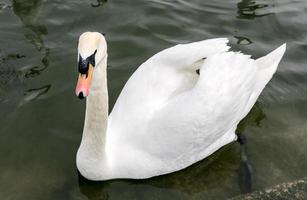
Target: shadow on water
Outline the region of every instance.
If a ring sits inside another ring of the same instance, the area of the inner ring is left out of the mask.
[[[42,0],[13,0],[13,9],[14,13],[18,16],[25,26],[31,32],[25,33],[25,36],[35,47],[39,52],[42,52],[43,56],[41,60],[42,66],[34,66],[29,69],[25,74],[25,78],[32,78],[37,76],[41,74],[49,65],[50,49],[45,47],[43,36],[47,35],[48,31],[46,27],[38,22],[39,13],[42,5]],[[49,90],[51,86],[47,85],[48,86],[43,86],[36,88],[29,89],[25,93],[26,98],[24,99],[32,100],[36,99],[40,96],[44,94]],[[48,89],[41,89],[46,88]]]
[[[238,141],[240,144],[240,163],[237,174],[238,174],[238,185],[241,193],[243,194],[252,192],[253,175],[252,166],[250,162],[248,154],[248,150],[246,146],[247,142],[247,135],[245,132],[246,127],[251,124],[255,125],[259,127],[262,120],[265,119],[265,115],[261,108],[256,104],[250,112],[239,124],[237,129]]]
[[[239,133],[244,133],[246,128],[251,125],[255,126],[260,127],[261,123],[262,120],[266,118],[266,116],[262,109],[260,107],[258,103],[257,102],[249,113],[239,124],[237,129]]]
[[[86,179],[78,172],[78,180],[79,188],[80,192],[84,195],[90,200],[105,200],[109,199],[109,197],[108,193],[104,188],[108,186],[110,182],[111,181],[103,182],[90,181]]]
[[[245,19],[252,20],[256,18],[262,17],[274,14],[274,13],[257,14],[257,10],[268,7],[268,5],[266,4],[257,4],[255,0],[241,0],[237,5],[238,10],[237,13],[237,18],[241,19]]]
[[[222,149],[207,159],[197,163],[183,170],[170,174],[142,180],[123,179],[119,180],[101,181],[96,182],[87,180],[79,174],[78,180],[79,186],[79,191],[90,200],[105,200],[115,196],[118,194],[121,199],[164,199],[166,194],[162,191],[166,189],[171,190],[174,196],[179,198],[186,197],[186,198],[192,195],[203,191],[204,190],[213,189],[230,177],[236,165],[237,155],[234,149],[229,146]],[[216,172],[217,165],[219,168],[218,172]],[[116,189],[117,194],[113,194]],[[212,185],[213,179],[215,183]]]

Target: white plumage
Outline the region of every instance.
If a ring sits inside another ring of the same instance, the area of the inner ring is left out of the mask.
[[[236,52],[228,52],[227,39],[220,38],[185,44],[177,45],[156,54],[141,65],[127,82],[118,98],[108,119],[106,134],[99,130],[99,126],[91,125],[85,126],[83,137],[77,156],[77,167],[86,178],[94,180],[103,180],[117,178],[147,178],[180,170],[210,155],[220,148],[236,139],[235,130],[241,119],[246,116],[256,101],[261,92],[276,70],[286,48],[285,44],[266,56],[254,61],[249,56]],[[96,97],[94,93],[98,91],[95,85],[96,90],[91,91],[87,101],[87,106],[93,102],[103,104],[108,99]],[[92,85],[107,70],[99,70],[107,67],[100,64],[93,73]],[[92,113],[86,112],[87,123],[91,123],[97,114],[92,109]],[[90,146],[85,140],[93,140],[93,134],[97,140],[103,140],[103,143],[92,142]],[[89,149],[101,152],[94,155]],[[200,75],[195,72],[199,67]],[[103,36],[99,35],[103,40]]]

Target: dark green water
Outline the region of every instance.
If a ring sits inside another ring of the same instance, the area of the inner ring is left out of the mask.
[[[248,117],[242,122],[240,129],[247,137],[248,158],[252,169],[252,190],[263,189],[284,182],[307,176],[307,55],[307,2],[303,0],[194,0],[189,2],[182,0],[111,0],[107,1],[73,0],[68,1],[56,0],[1,0],[0,7],[0,199],[10,200],[21,199],[74,199],[78,200],[125,199],[223,199],[239,195],[238,172],[240,164],[240,149],[238,144],[232,143],[205,160],[177,173],[142,181],[132,180],[119,180],[95,183],[86,181],[78,175],[75,163],[75,155],[81,138],[84,116],[85,104],[74,96],[74,91],[77,75],[77,38],[83,31],[94,30],[105,33],[109,48],[109,62],[108,66],[110,102],[113,105],[121,89],[128,78],[141,63],[155,53],[174,44],[188,42],[217,37],[228,37],[233,48],[260,57],[285,42],[288,44],[287,52],[276,74],[264,91]]]

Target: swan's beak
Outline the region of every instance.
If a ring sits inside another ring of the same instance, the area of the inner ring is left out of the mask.
[[[88,70],[86,74],[83,74],[79,73],[79,76],[75,91],[76,95],[81,99],[82,99],[88,96],[91,82],[92,78],[93,67],[90,63],[89,66]]]

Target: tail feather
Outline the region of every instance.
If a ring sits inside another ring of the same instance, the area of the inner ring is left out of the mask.
[[[265,56],[258,59],[256,61],[257,64],[260,69],[260,70],[266,68],[271,68],[275,69],[273,71],[275,72],[280,61],[284,54],[286,50],[286,44],[283,44],[278,48],[273,51]]]
[[[285,52],[286,48],[286,44],[283,44],[278,48],[267,55],[256,60],[256,63],[258,68],[257,79],[255,87],[255,92],[260,94],[262,90],[263,90],[265,86],[270,80],[275,72],[276,72],[278,65],[282,58]]]
[[[260,94],[266,85],[270,80],[275,72],[276,72],[278,65],[280,62],[286,50],[286,44],[283,44],[278,48],[265,56],[258,59],[256,61],[257,66],[258,70],[255,78],[256,78],[254,87],[253,92],[250,97],[247,105],[244,112],[243,111],[243,116],[245,116],[250,110],[257,100]]]

